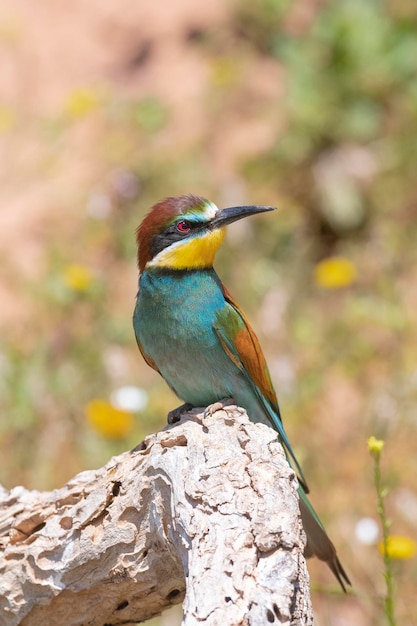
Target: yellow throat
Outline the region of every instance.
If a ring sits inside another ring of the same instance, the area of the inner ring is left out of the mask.
[[[147,265],[150,267],[160,267],[169,268],[177,270],[196,269],[212,267],[216,253],[223,241],[225,236],[225,228],[219,228],[202,235],[180,241],[164,249],[151,260]]]

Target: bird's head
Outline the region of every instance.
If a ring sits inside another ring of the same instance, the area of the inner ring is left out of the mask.
[[[218,209],[213,203],[201,197],[190,194],[176,197],[169,197],[154,205],[144,219],[137,230],[138,258],[139,271],[143,272],[146,267],[156,267],[179,270],[196,269],[211,267],[216,253],[224,238],[225,226],[244,217],[275,209],[268,206],[242,206],[222,209]]]

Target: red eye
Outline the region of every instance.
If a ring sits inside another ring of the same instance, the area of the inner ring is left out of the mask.
[[[191,229],[191,228],[188,222],[186,221],[179,221],[177,225],[177,230],[181,233],[188,233]]]

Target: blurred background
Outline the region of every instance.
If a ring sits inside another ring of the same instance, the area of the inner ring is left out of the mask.
[[[412,0],[232,0],[177,0],[161,4],[146,0],[73,0],[70,6],[62,0],[1,0],[0,19],[0,481],[7,489],[19,484],[42,491],[60,487],[77,472],[99,466],[166,424],[166,412],[179,403],[160,378],[144,364],[136,347],[131,320],[137,286],[135,229],[150,206],[165,196],[192,192],[207,197],[221,207],[244,203],[277,205],[277,213],[233,224],[215,266],[227,286],[247,312],[261,340],[279,396],[286,429],[309,480],[313,501],[353,582],[353,595],[343,596],[324,564],[309,562],[317,625],[379,626],[384,623],[383,598],[385,591],[372,460],[366,445],[371,434],[384,440],[382,471],[391,530],[407,548],[394,554],[395,610],[399,624],[417,623],[415,546],[417,519],[417,323],[417,4]],[[181,623],[181,611],[177,608],[151,623],[167,626]]]

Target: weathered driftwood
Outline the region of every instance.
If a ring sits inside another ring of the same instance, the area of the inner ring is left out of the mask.
[[[25,490],[21,487],[0,491],[0,626],[52,626],[133,624],[148,619],[172,605],[183,601],[185,626],[206,624],[211,626],[283,624],[312,624],[307,569],[302,555],[304,538],[299,517],[296,483],[272,428],[251,423],[241,408],[229,407],[206,417],[197,409],[185,415],[179,423],[149,437],[136,449],[111,459],[104,468],[81,473],[62,488],[49,493]]]

